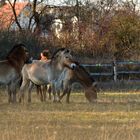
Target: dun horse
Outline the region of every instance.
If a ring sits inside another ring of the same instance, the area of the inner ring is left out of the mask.
[[[51,61],[47,62],[39,61],[34,61],[33,63],[24,65],[23,69],[22,70],[22,79],[23,79],[21,87],[20,88],[19,99],[20,103],[23,98],[24,100],[24,91],[25,87],[29,85],[31,83],[33,83],[37,85],[46,85],[50,83],[53,85],[54,81],[58,79],[59,76],[62,72],[65,67],[70,68],[68,69],[73,69],[77,66],[76,65],[73,61],[72,55],[71,54],[69,50],[65,48],[60,48],[62,49],[57,50],[52,57]],[[28,96],[28,102],[31,102],[31,89],[29,89]],[[54,101],[56,101],[55,91],[53,90],[54,97]],[[32,87],[31,85],[30,87]],[[55,89],[54,87],[53,89]]]
[[[90,75],[85,69],[85,68],[80,65],[77,63],[76,62],[77,66],[74,70],[72,70],[65,68],[64,70],[55,84],[56,91],[59,95],[60,93],[60,89],[62,89],[63,93],[59,98],[61,100],[66,93],[67,95],[66,102],[69,103],[69,97],[71,92],[72,86],[73,83],[77,82],[79,83],[84,87],[85,91],[85,95],[89,102],[94,102],[97,97],[97,93],[96,84],[94,80]]]
[[[8,86],[8,90],[9,100],[8,98],[9,103],[12,102],[16,102],[16,87],[21,78],[21,70],[23,66],[28,59],[29,58],[29,54],[26,48],[25,49],[25,45],[21,44],[18,44],[14,46],[9,53],[8,52],[7,58],[6,60],[0,61],[0,84],[6,85]]]

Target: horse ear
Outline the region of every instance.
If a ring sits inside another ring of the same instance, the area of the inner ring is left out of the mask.
[[[72,52],[68,49],[64,49],[66,50],[63,52],[67,53],[71,53]]]
[[[92,85],[93,87],[97,87],[97,82],[93,82]]]

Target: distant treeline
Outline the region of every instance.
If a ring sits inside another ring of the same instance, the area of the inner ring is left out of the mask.
[[[59,47],[67,47],[71,49],[76,55],[82,57],[87,56],[93,58],[94,60],[98,59],[103,60],[110,60],[114,59],[121,60],[125,60],[129,59],[134,60],[139,60],[140,52],[140,14],[135,5],[131,2],[124,3],[120,6],[115,4],[113,6],[112,2],[108,3],[108,7],[102,3],[95,8],[93,13],[93,9],[89,9],[89,7],[85,8],[79,8],[79,12],[78,17],[79,20],[77,28],[74,32],[71,30],[63,30],[60,39],[53,36],[50,36],[46,38],[28,31],[17,32],[3,31],[0,32],[0,59],[3,59],[14,44],[19,42],[25,43],[28,47],[29,51],[30,51],[32,56],[36,58],[39,56],[39,52],[46,48],[50,49],[52,53]]]

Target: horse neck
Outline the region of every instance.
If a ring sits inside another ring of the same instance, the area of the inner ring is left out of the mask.
[[[59,62],[61,61],[55,60],[51,60],[50,64],[53,65],[51,66],[57,70],[62,72],[64,68],[64,65]]]
[[[18,73],[20,73],[22,68],[24,64],[24,60],[15,58],[14,60],[14,58],[12,59],[9,58],[8,61],[10,64],[11,65],[15,68]]]
[[[78,68],[78,69],[74,71],[74,77],[76,77],[77,81],[79,81],[80,84],[83,85],[84,88],[87,88],[91,86],[93,82],[92,78],[90,76],[83,68],[79,67]]]
[[[60,74],[61,74],[65,67],[63,66],[65,65],[63,65],[57,61],[55,61],[51,60],[50,65],[53,73],[54,73],[53,70],[55,70],[55,74],[53,74],[56,79]]]

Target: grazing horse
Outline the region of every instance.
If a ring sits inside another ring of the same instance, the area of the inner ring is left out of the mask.
[[[60,89],[62,89],[63,93],[59,98],[61,100],[66,93],[67,95],[66,102],[69,103],[69,98],[72,87],[72,84],[76,82],[80,83],[84,88],[85,92],[85,95],[88,101],[90,102],[94,102],[97,97],[97,93],[96,84],[94,80],[90,75],[85,69],[84,67],[80,65],[76,62],[75,62],[77,66],[76,67],[74,70],[69,69],[65,68],[61,74],[59,78],[55,84],[56,91],[58,94],[59,95],[60,93]]]
[[[71,53],[68,49],[64,48],[60,48],[62,49],[58,49],[53,55],[50,61],[49,62],[37,61],[37,60],[32,62],[34,63],[24,65],[23,69],[22,70],[22,80],[23,78],[22,84],[20,88],[19,97],[19,101],[20,103],[23,98],[24,100],[24,91],[25,87],[32,83],[36,85],[44,85],[51,84],[53,87],[54,85],[55,80],[57,80],[59,76],[62,72],[65,67],[70,68],[68,69],[73,69],[77,66],[76,65],[73,60]],[[28,97],[28,102],[31,102],[31,88],[29,88]],[[54,101],[56,101],[55,91],[53,90],[54,97]],[[31,85],[30,87],[32,87]],[[54,87],[53,89],[55,89]]]
[[[16,87],[21,78],[21,70],[23,66],[29,58],[29,54],[24,44],[16,44],[11,50],[8,54],[6,60],[0,61],[0,84],[5,85],[9,86],[8,87],[8,91],[9,99],[8,98],[9,103],[12,102],[16,102]]]

